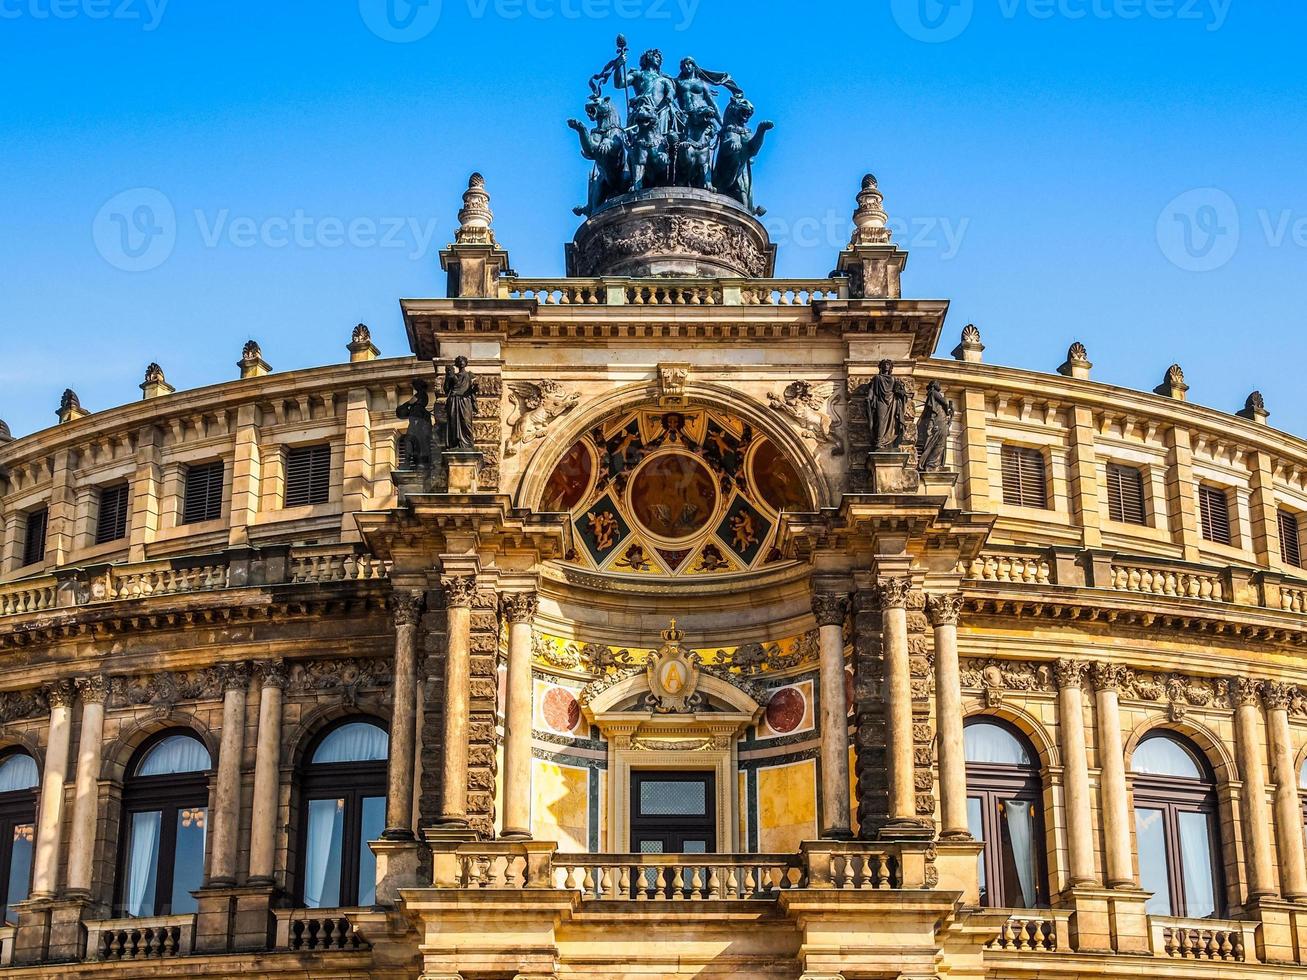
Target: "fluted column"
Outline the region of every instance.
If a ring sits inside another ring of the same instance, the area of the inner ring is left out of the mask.
[[[1242,786],[1241,803],[1248,896],[1250,900],[1278,896],[1278,886],[1272,871],[1271,817],[1266,798],[1266,773],[1259,729],[1260,701],[1260,683],[1250,678],[1235,678],[1233,689],[1236,704],[1235,717],[1236,757]]]
[[[941,796],[942,837],[946,839],[971,840],[967,817],[965,757],[963,733],[963,710],[958,649],[957,626],[963,598],[960,593],[927,595],[927,610],[934,632],[935,684],[939,777]]]
[[[385,837],[389,840],[414,840],[413,815],[417,704],[417,632],[424,605],[424,593],[415,591],[393,593],[391,601],[395,634],[395,654],[394,658]]]
[[[882,634],[882,653],[885,676],[888,782],[889,793],[888,808],[889,825],[917,825],[915,800],[910,667],[907,628],[907,601],[911,588],[911,578],[886,578],[881,582]]]
[[[1127,668],[1111,663],[1094,663],[1093,668],[1097,722],[1097,744],[1100,766],[1100,801],[1105,853],[1105,867],[1108,886],[1114,888],[1137,888],[1131,846],[1131,824],[1119,703],[1119,687],[1127,673]]]
[[[43,692],[50,709],[48,738],[38,811],[38,823],[31,894],[32,898],[50,898],[56,895],[56,883],[62,845],[63,809],[69,757],[71,708],[74,697],[74,687],[72,681],[64,680],[45,686]]]
[[[1298,787],[1298,775],[1294,760],[1294,747],[1289,725],[1288,709],[1294,689],[1282,683],[1265,683],[1261,693],[1266,710],[1272,765],[1272,777],[1275,783],[1274,811],[1281,886],[1283,897],[1296,902],[1307,901],[1307,865],[1304,854],[1303,813]]]
[[[1058,687],[1059,725],[1061,737],[1065,803],[1067,823],[1069,875],[1071,886],[1098,884],[1094,870],[1091,810],[1082,690],[1083,677],[1088,667],[1086,662],[1066,659],[1055,662],[1055,675]]]
[[[222,665],[219,669],[223,694],[222,724],[217,771],[214,811],[212,815],[212,855],[210,885],[226,885],[235,884],[241,804],[241,777],[246,704],[249,681],[249,666],[244,663]]]
[[[281,660],[261,661],[255,666],[260,686],[260,696],[250,838],[249,879],[252,883],[271,883],[273,879],[278,815],[283,691],[287,683],[286,666]]]
[[[444,681],[443,754],[444,758],[440,823],[446,826],[467,826],[467,777],[470,693],[470,640],[471,608],[476,592],[476,577],[467,575],[442,579],[447,611],[447,644]]]
[[[531,747],[533,712],[532,650],[532,624],[538,605],[537,595],[533,592],[504,593],[501,602],[501,609],[509,624],[505,709],[503,827],[502,836],[511,839],[530,839],[532,823],[531,802]]]
[[[821,837],[831,839],[851,839],[848,740],[848,702],[844,654],[844,626],[850,606],[848,595],[817,592],[812,598],[812,609],[818,625],[819,645],[819,685],[821,709],[821,753],[823,829]]]
[[[73,812],[67,872],[67,892],[81,897],[89,897],[92,884],[92,869],[99,802],[99,784],[107,687],[104,676],[77,679],[76,686],[82,706],[81,727],[76,764]]]

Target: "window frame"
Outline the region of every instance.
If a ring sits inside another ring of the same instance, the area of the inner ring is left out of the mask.
[[[220,458],[200,463],[187,464],[184,468],[179,523],[183,526],[205,523],[221,519],[226,496],[227,472],[226,460]],[[217,487],[215,511],[213,482],[211,477],[205,482],[203,508],[196,514],[192,514],[192,475],[201,470],[211,473],[216,469],[220,476]]]
[[[351,715],[337,720],[319,731],[309,743],[297,769],[297,852],[295,856],[295,884],[293,895],[295,908],[307,908],[304,896],[308,855],[309,803],[318,800],[344,800],[344,817],[341,830],[340,891],[341,900],[350,895],[355,901],[338,908],[356,908],[361,883],[359,879],[361,849],[367,842],[362,840],[362,800],[379,796],[385,801],[388,794],[388,762],[384,760],[359,761],[338,763],[313,763],[312,758],[325,739],[336,730],[354,723],[367,723],[386,733],[388,743],[390,738],[389,726],[383,718],[370,715]]]
[[[1277,508],[1277,527],[1282,561],[1284,565],[1300,569],[1306,568],[1302,546],[1302,519],[1298,513],[1284,508]]]
[[[181,810],[200,808],[205,810],[205,852],[201,867],[207,869],[212,814],[209,789],[214,770],[214,757],[208,746],[193,731],[182,728],[170,728],[153,734],[139,746],[130,759],[123,782],[118,856],[115,865],[114,908],[116,917],[133,918],[126,906],[131,843],[132,815],[136,813],[160,811],[159,848],[155,871],[155,905],[152,916],[172,915],[171,897],[176,857],[177,817]],[[134,772],[156,745],[173,736],[186,737],[200,743],[209,759],[210,768],[199,772],[136,776]]]
[[[31,826],[33,834],[33,857],[28,869],[26,898],[30,896],[31,887],[35,864],[35,835],[40,773],[40,768],[37,764],[37,784],[26,789],[0,793],[0,920],[10,905],[9,885],[13,858],[13,846],[17,827]],[[0,764],[20,755],[36,761],[30,754],[19,747],[13,747],[0,753]],[[0,925],[13,925],[17,923],[0,921]]]
[[[1216,484],[1198,483],[1197,495],[1199,531],[1202,539],[1207,542],[1230,547],[1235,545],[1235,533],[1231,515],[1230,489]],[[1222,500],[1220,515],[1213,514],[1209,509],[1209,501]],[[1224,537],[1218,536],[1218,532],[1222,530],[1221,523],[1215,518],[1219,516],[1223,522]]]
[[[284,474],[283,493],[283,508],[316,506],[330,502],[332,486],[332,468],[334,460],[334,447],[331,442],[317,442],[309,444],[289,447],[285,450],[283,461]],[[292,486],[293,463],[297,454],[306,454],[308,458],[304,465],[306,469],[305,485],[302,489],[302,498],[300,488]],[[315,479],[321,479],[321,486],[316,484]],[[325,461],[318,454],[325,454]]]
[[[131,505],[130,483],[124,481],[100,487],[97,492],[97,506],[94,542],[96,546],[124,540],[128,537],[128,528]],[[106,494],[117,494],[122,493],[121,503],[112,516],[113,524],[108,530],[113,533],[106,536]]]
[[[1115,461],[1107,461],[1105,474],[1109,521],[1133,526],[1146,527],[1150,525],[1150,518],[1147,491],[1147,474],[1142,467]],[[1137,481],[1138,507],[1138,519],[1130,512],[1128,496],[1123,480],[1128,473],[1133,481]]]
[[[1052,510],[1051,478],[1049,470],[1049,459],[1042,449],[1017,443],[1004,442],[1000,444],[1000,484],[1003,503],[1008,506],[1042,510]],[[1037,502],[1031,502],[1032,496],[1026,491],[1036,489],[1027,485],[1027,479],[1033,479],[1033,466],[1027,467],[1036,457],[1039,462],[1039,477]],[[1014,487],[1010,486],[1009,472],[1015,482]],[[1010,489],[1015,489],[1015,499],[1008,494]]]
[[[26,568],[42,564],[46,561],[48,545],[49,515],[49,506],[47,504],[27,512],[25,518],[23,544],[20,567]],[[34,546],[34,520],[39,519],[39,549]]]

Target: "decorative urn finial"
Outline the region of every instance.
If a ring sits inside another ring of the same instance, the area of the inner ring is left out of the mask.
[[[874,175],[868,173],[863,179],[860,191],[857,196],[858,206],[853,215],[855,229],[850,243],[851,247],[890,244],[893,235],[887,225],[888,215],[883,206],[884,199]]]
[[[140,386],[143,399],[149,399],[174,393],[175,388],[167,383],[163,370],[159,364],[152,362],[147,366],[143,382]]]
[[[982,357],[985,346],[981,341],[981,335],[979,329],[973,324],[966,324],[961,333],[960,342],[952,352],[952,357],[957,360],[972,363],[982,363]]]
[[[498,246],[492,227],[493,213],[490,208],[490,195],[486,192],[484,178],[480,173],[474,172],[469,179],[468,187],[463,196],[463,206],[458,215],[460,226],[455,235],[455,245],[483,245]]]
[[[79,398],[75,392],[69,388],[63,392],[57,414],[60,425],[88,416],[89,412],[82,407]]]
[[[1088,359],[1087,350],[1084,344],[1079,341],[1075,341],[1069,347],[1066,360],[1058,369],[1058,373],[1065,376],[1083,380],[1088,379],[1093,365]]]
[[[347,346],[351,363],[365,362],[377,359],[380,355],[380,351],[372,341],[370,330],[366,324],[360,323],[353,328],[351,341]]]
[[[1154,389],[1154,393],[1182,401],[1186,400],[1186,393],[1190,387],[1185,383],[1183,370],[1179,364],[1172,364],[1168,369],[1162,383]]]
[[[4,420],[0,419],[0,444],[1,444],[13,441],[11,431],[8,425]]]
[[[257,341],[250,339],[243,346],[241,359],[237,362],[241,379],[261,377],[271,373],[271,368],[263,358],[261,348]]]
[[[1236,412],[1237,416],[1262,424],[1265,424],[1270,414],[1266,407],[1263,395],[1260,391],[1254,391],[1247,397],[1243,410]]]

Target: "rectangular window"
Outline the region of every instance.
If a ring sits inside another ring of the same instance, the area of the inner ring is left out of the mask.
[[[188,466],[186,474],[182,524],[188,524],[216,520],[221,518],[224,483],[224,464],[221,460],[212,463]]]
[[[1227,493],[1222,489],[1206,485],[1198,485],[1199,503],[1199,514],[1203,539],[1208,541],[1228,545],[1232,543],[1229,513],[1229,505]]]
[[[1109,515],[1110,519],[1117,522],[1141,525],[1146,525],[1147,521],[1144,490],[1144,474],[1139,468],[1112,463],[1107,466],[1107,484]]]
[[[48,508],[43,508],[30,512],[27,516],[23,555],[23,565],[27,566],[37,564],[43,561],[45,557],[48,522]]]
[[[1047,477],[1044,456],[1039,450],[1005,444],[1001,449],[1001,460],[1003,495],[1004,503],[1008,505],[1048,509]]]
[[[285,507],[293,507],[324,503],[328,501],[330,493],[332,451],[329,444],[290,448],[286,454]]]
[[[1298,515],[1281,509],[1278,513],[1279,536],[1282,560],[1286,564],[1301,568],[1304,567],[1300,545]]]
[[[129,497],[129,488],[126,483],[117,486],[102,488],[99,493],[99,504],[95,540],[97,545],[126,538]]]

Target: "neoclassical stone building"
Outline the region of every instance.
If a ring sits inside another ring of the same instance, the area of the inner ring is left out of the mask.
[[[863,182],[851,241],[827,279],[773,279],[774,247],[750,211],[715,191],[644,190],[597,207],[569,249],[569,278],[522,279],[493,233],[485,184],[474,176],[443,264],[448,297],[403,302],[412,354],[383,359],[361,326],[342,365],[274,374],[252,343],[231,383],[176,393],[152,364],[136,402],[90,413],[68,392],[55,427],[0,444],[0,876],[4,970],[17,977],[372,977],[482,980],[681,977],[826,978],[1295,977],[1307,971],[1303,772],[1307,751],[1307,579],[1300,542],[1307,506],[1307,444],[1270,428],[1259,395],[1235,415],[1190,404],[1178,367],[1150,394],[1095,381],[1083,345],[1052,375],[992,366],[974,326],[941,347],[948,303],[901,297],[906,253],[892,242],[876,181]],[[476,397],[447,406],[442,392],[457,359],[475,378]],[[428,470],[421,449],[432,445],[415,381],[436,391],[436,452]],[[466,424],[471,444],[442,454],[448,436]]]

